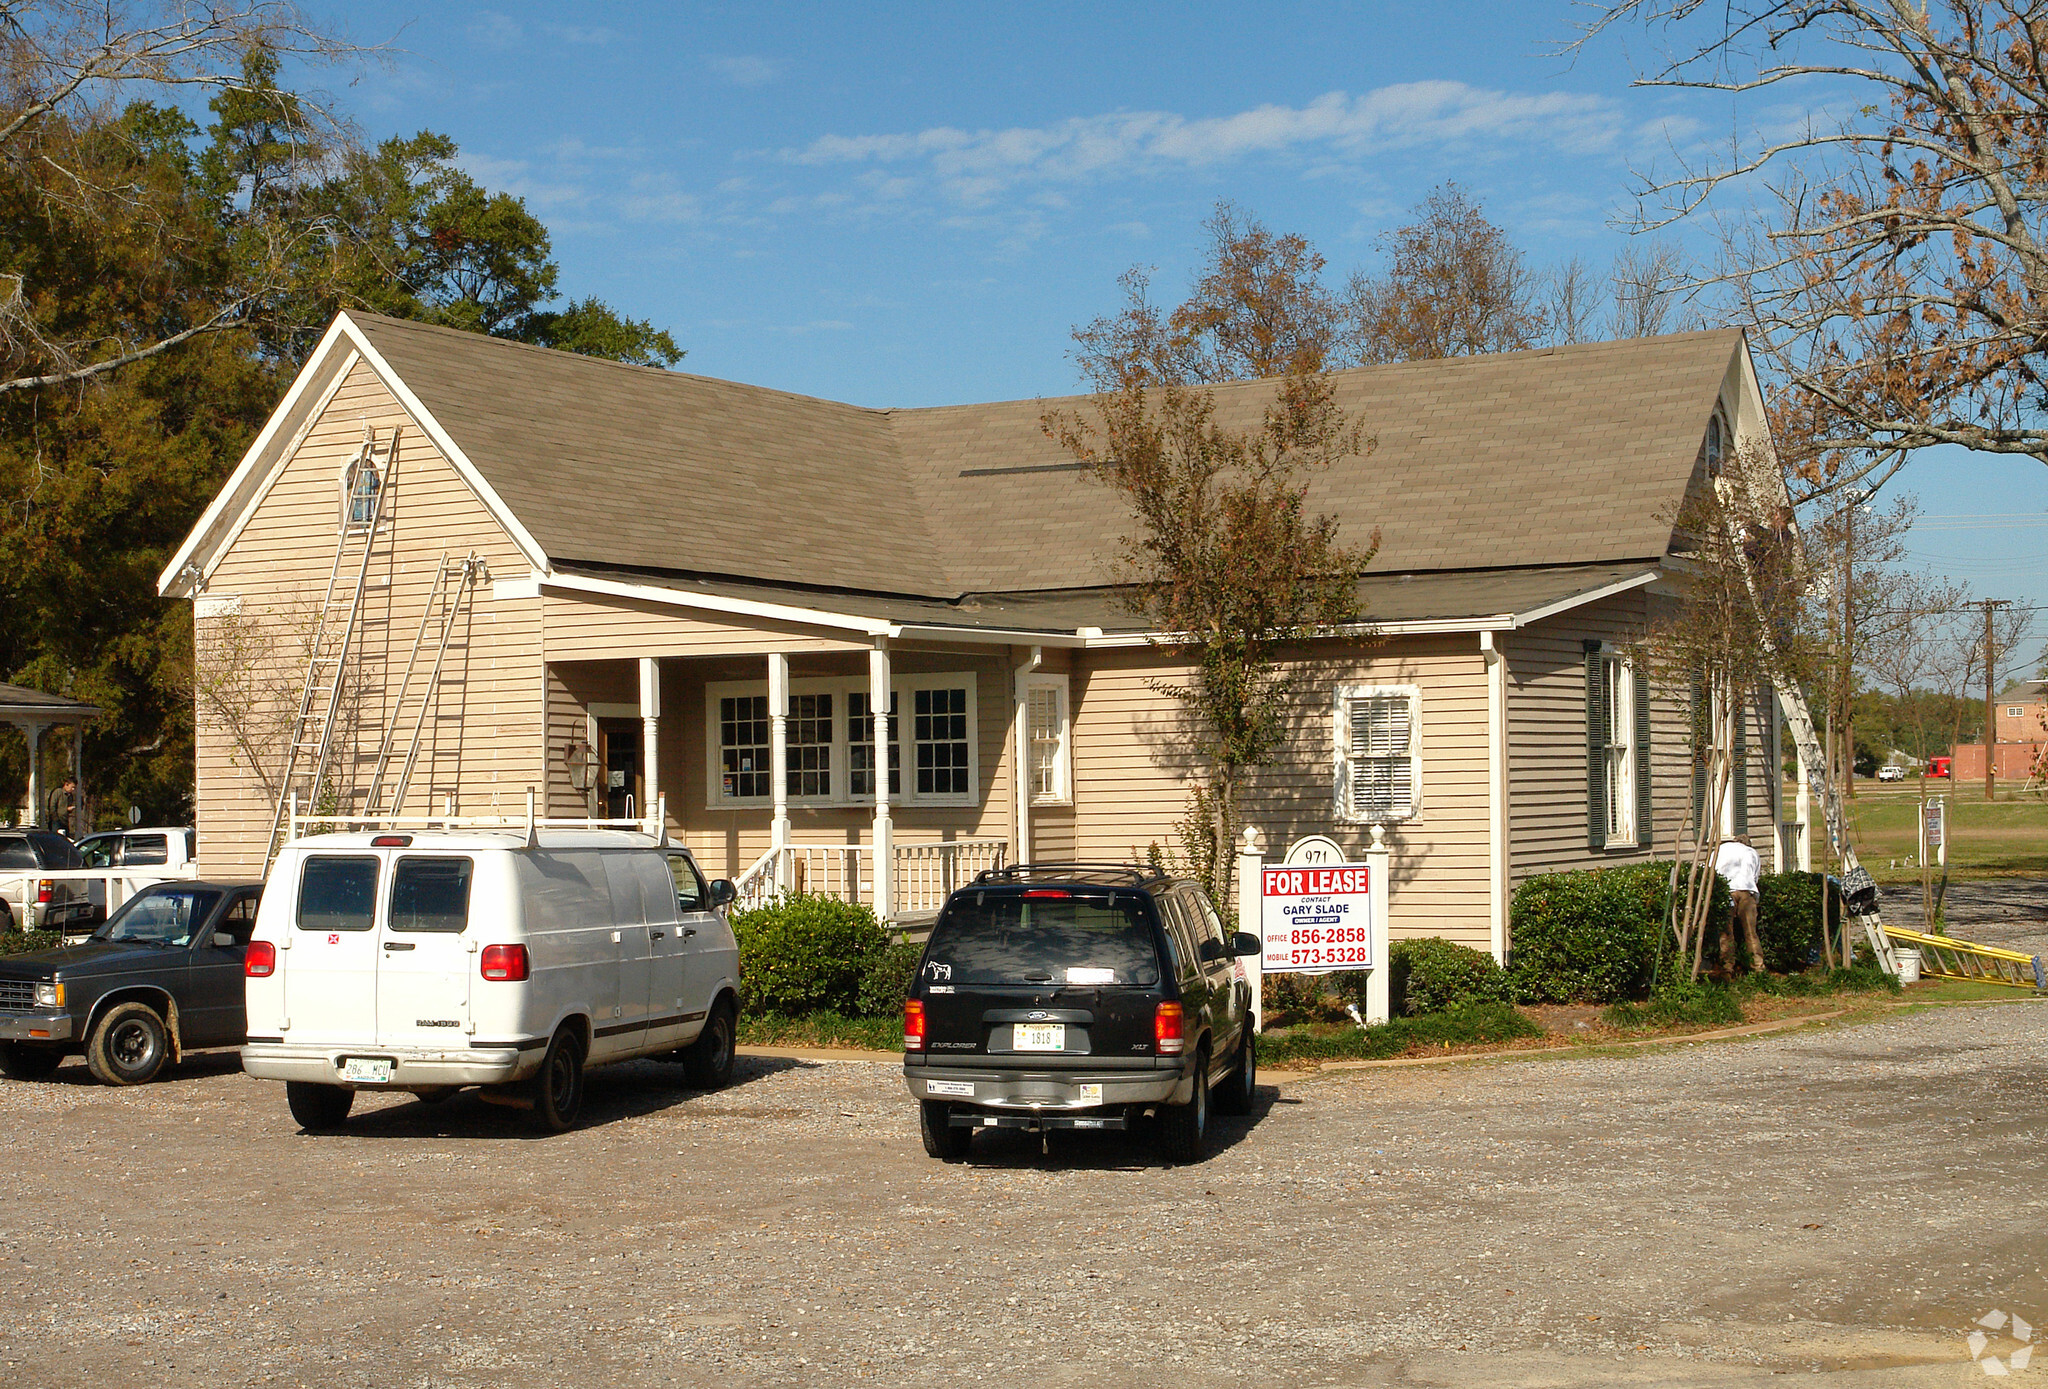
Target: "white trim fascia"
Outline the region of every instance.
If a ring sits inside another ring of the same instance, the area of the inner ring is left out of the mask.
[[[547,572],[534,574],[535,589],[574,592],[658,603],[698,610],[858,632],[869,637],[895,637],[907,630],[883,620],[718,595],[691,593],[655,586],[641,585],[580,575]]]
[[[434,417],[372,345],[367,335],[344,312],[338,316],[337,326],[343,329],[386,387],[494,517],[534,569],[545,572],[550,566],[544,550]]]
[[[244,504],[233,501],[239,491],[249,483],[292,411],[317,379],[342,335],[339,320],[329,329],[230,476],[159,576],[156,589],[161,596],[182,597],[191,592],[182,582],[184,571],[207,544],[210,536],[232,515],[230,539],[210,548],[216,556],[243,527],[269,489],[273,478],[266,478],[254,498]],[[277,462],[289,457],[348,375],[356,355],[353,350],[325,387],[322,397],[297,430],[290,446],[278,454]]]
[[[1083,638],[1079,633],[1022,629],[973,628],[928,624],[904,624],[893,629],[890,635],[912,640],[938,640],[998,645],[1045,646],[1064,648],[1077,648],[1102,644],[1098,639]]]
[[[1528,626],[1563,612],[1656,582],[1661,576],[1662,570],[1652,569],[1633,577],[1551,603],[1516,615],[1511,625],[1517,628]]]

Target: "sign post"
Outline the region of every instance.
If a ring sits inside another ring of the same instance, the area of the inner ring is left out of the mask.
[[[1936,797],[1926,802],[1920,826],[1920,864],[1946,867],[1946,797]]]
[[[1318,974],[1344,970],[1368,970],[1366,1020],[1373,1025],[1389,1021],[1387,894],[1387,853],[1383,827],[1374,825],[1372,845],[1363,862],[1327,861],[1337,855],[1337,845],[1320,836],[1296,843],[1284,865],[1259,869],[1258,918],[1264,947],[1261,956],[1261,971]]]
[[[1263,942],[1261,918],[1261,873],[1263,865],[1259,830],[1248,825],[1242,832],[1237,852],[1237,892],[1239,930],[1259,934]],[[1262,949],[1259,955],[1244,957],[1251,994],[1252,1027],[1255,1035],[1263,1030]]]

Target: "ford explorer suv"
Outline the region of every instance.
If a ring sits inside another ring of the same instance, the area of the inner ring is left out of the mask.
[[[1192,1164],[1204,1154],[1210,1102],[1231,1115],[1250,1112],[1257,1073],[1250,984],[1241,957],[1258,954],[1259,941],[1248,933],[1229,934],[1199,884],[1124,865],[1036,864],[989,871],[949,897],[933,929],[905,1006],[905,1083],[919,1104],[922,1140],[929,1155],[954,1162],[968,1155],[975,1128],[1126,1130],[1144,1116],[1156,1116],[1161,1149],[1169,1161]]]

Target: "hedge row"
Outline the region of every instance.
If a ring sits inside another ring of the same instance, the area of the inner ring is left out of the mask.
[[[919,945],[893,944],[870,908],[826,897],[798,894],[754,910],[734,913],[731,923],[739,945],[744,1009],[750,1014],[791,1017],[830,1013],[852,1018],[884,1017],[900,1013],[921,953]]]

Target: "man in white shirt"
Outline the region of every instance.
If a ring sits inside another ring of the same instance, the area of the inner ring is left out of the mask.
[[[1739,929],[1742,946],[1748,950],[1752,971],[1761,972],[1765,967],[1762,947],[1758,932],[1758,883],[1761,865],[1759,855],[1746,836],[1738,836],[1721,843],[1715,857],[1715,869],[1728,884],[1731,896],[1729,918],[1723,923],[1720,940],[1722,968],[1732,975],[1738,968],[1736,938]]]

